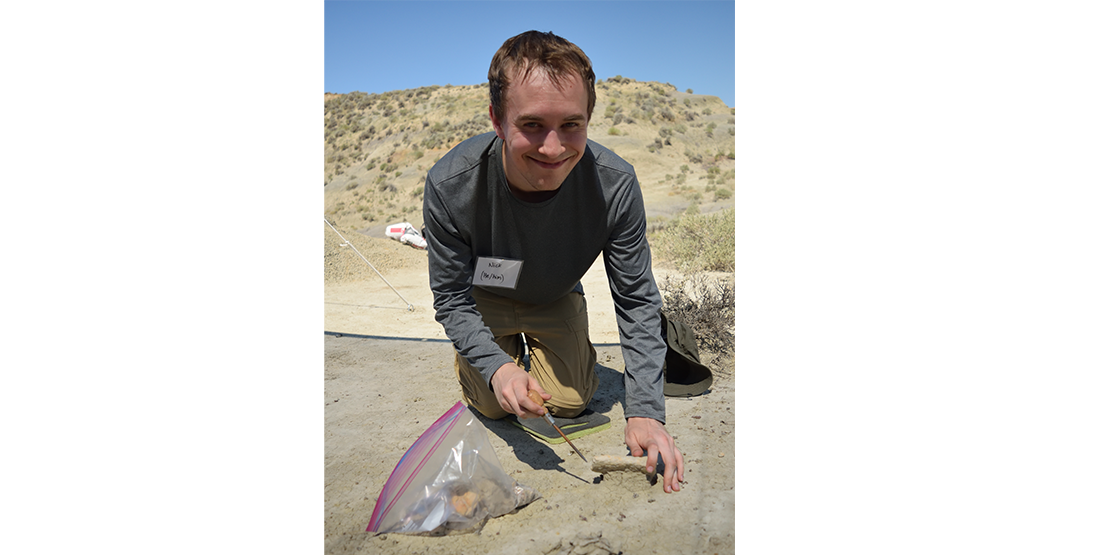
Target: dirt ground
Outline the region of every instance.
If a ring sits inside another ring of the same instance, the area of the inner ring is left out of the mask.
[[[687,471],[681,493],[664,494],[660,481],[651,487],[643,474],[596,474],[565,444],[547,445],[507,422],[480,419],[506,472],[519,482],[537,489],[542,497],[511,514],[489,520],[480,532],[438,537],[367,533],[366,528],[380,491],[402,455],[425,429],[462,398],[453,368],[454,350],[434,317],[427,275],[426,253],[393,241],[339,230],[397,290],[392,289],[326,225],[325,344],[325,553],[541,554],[556,553],[732,553],[734,548],[734,386],[732,369],[716,368],[712,390],[696,398],[666,400],[667,426],[684,455]],[[574,441],[590,462],[597,455],[628,455],[623,438],[623,363],[612,305],[601,260],[583,279],[590,310],[591,336],[598,353],[600,388],[589,407],[612,418],[611,428]]]

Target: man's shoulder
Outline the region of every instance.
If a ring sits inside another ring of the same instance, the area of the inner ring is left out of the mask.
[[[587,142],[588,149],[592,154],[593,163],[600,169],[614,172],[627,174],[632,177],[635,174],[633,166],[626,161],[610,149],[590,139]]]
[[[434,183],[441,183],[462,175],[473,169],[480,167],[487,159],[488,155],[492,149],[496,135],[493,131],[469,138],[448,151],[427,173]]]

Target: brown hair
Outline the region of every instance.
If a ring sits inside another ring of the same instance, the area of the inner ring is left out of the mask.
[[[504,96],[511,83],[509,77],[514,76],[521,82],[536,68],[544,69],[553,83],[558,86],[571,74],[577,74],[586,85],[588,99],[587,112],[590,120],[596,99],[595,84],[595,76],[589,59],[581,49],[569,41],[550,32],[545,33],[532,30],[507,39],[493,57],[488,74],[491,105],[498,118],[504,115]],[[512,74],[514,69],[521,73]]]

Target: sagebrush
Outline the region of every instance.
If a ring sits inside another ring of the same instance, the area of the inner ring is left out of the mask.
[[[658,222],[653,224],[647,233],[654,260],[669,264],[684,273],[702,271],[735,272],[735,217],[733,208],[716,213],[706,214],[686,214],[669,222]]]
[[[666,277],[660,286],[664,305],[662,309],[668,319],[682,322],[692,329],[705,364],[711,365],[712,370],[721,370],[731,366],[735,351],[735,287],[730,279],[708,278],[705,274],[697,273],[683,279]]]

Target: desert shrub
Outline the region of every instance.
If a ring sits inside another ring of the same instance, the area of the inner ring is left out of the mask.
[[[359,183],[358,182],[354,180],[347,184],[346,189],[348,190],[352,190],[358,187]]]
[[[614,127],[612,127],[608,129],[608,134],[610,135],[617,136],[622,134],[622,132],[618,129]]]
[[[727,189],[723,188],[715,191],[714,199],[716,201],[728,199],[732,197],[732,192]]]
[[[438,148],[442,145],[443,141],[443,137],[439,134],[433,133],[432,135],[425,139],[421,141],[420,146],[421,146],[427,149],[433,149]]]
[[[686,88],[686,93],[689,94],[693,94],[693,89],[689,88],[687,90]]]
[[[661,230],[650,235],[649,240],[654,259],[658,261],[671,264],[682,272],[712,271],[733,272],[735,267],[735,251],[734,240],[735,218],[732,208],[715,213],[692,215],[685,215],[670,222]]]
[[[663,303],[662,311],[668,319],[682,322],[692,329],[700,350],[701,358],[716,371],[724,370],[735,354],[735,286],[727,279],[708,278],[705,274],[696,273],[685,279],[665,278],[660,285]]]
[[[411,192],[411,196],[415,197],[419,197],[423,194],[424,190],[424,186],[420,186],[415,189]]]

